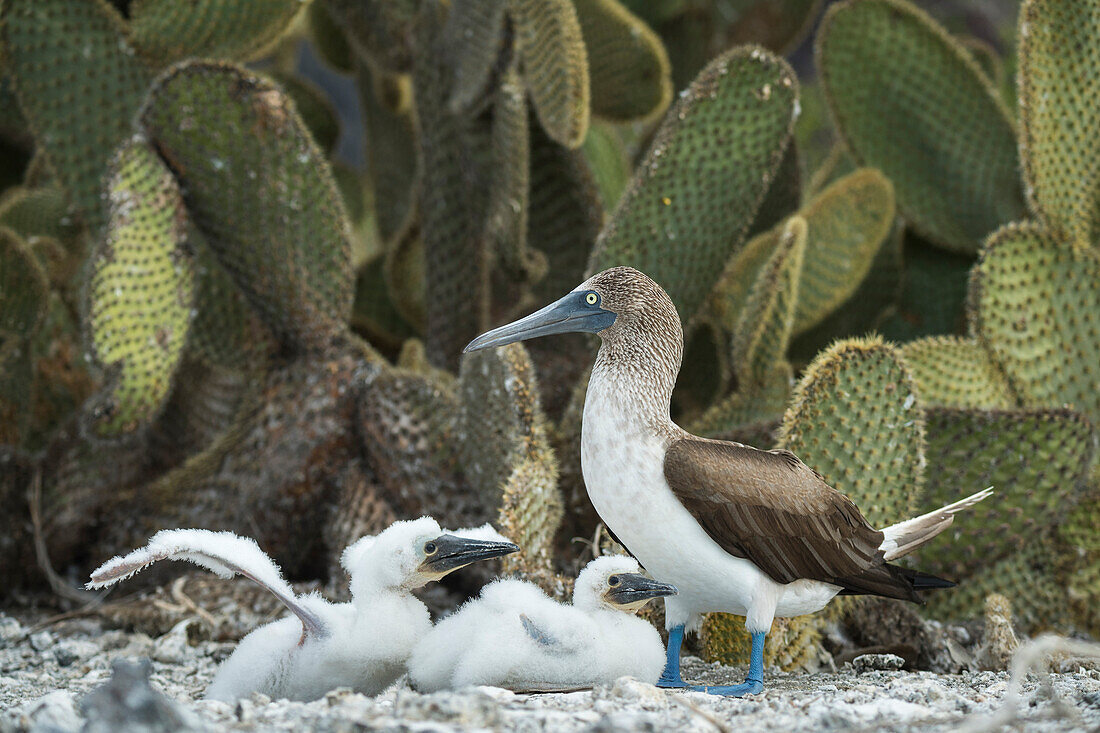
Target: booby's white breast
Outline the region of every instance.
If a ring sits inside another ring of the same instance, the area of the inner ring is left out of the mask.
[[[672,492],[664,476],[664,459],[669,440],[644,420],[630,398],[605,372],[593,371],[586,397],[582,427],[581,456],[582,472],[591,501],[604,522],[656,579],[676,585],[679,594],[666,599],[666,625],[670,628],[683,622],[691,628],[700,622],[699,614],[720,611],[749,616],[748,625],[751,630],[768,630],[773,616],[795,616],[820,610],[840,590],[835,586],[805,579],[788,584],[777,584],[748,560],[732,556],[716,544]]]

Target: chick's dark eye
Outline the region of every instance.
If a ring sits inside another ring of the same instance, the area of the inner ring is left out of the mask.
[[[434,554],[437,550],[437,545],[433,542],[429,542],[424,545],[424,550],[425,554],[430,555]]]
[[[610,587],[616,587],[620,584],[621,580],[620,580],[619,576],[614,575],[609,577],[607,582]]]
[[[599,297],[597,293],[593,292],[590,292],[586,294],[585,300],[587,304],[595,306],[599,301]]]

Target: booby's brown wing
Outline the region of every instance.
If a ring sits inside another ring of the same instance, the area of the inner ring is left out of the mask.
[[[673,492],[715,542],[732,555],[750,560],[776,582],[786,583],[805,578],[840,585],[847,593],[870,594],[920,601],[903,569],[884,564],[879,548],[884,534],[872,528],[850,498],[829,486],[820,476],[787,450],[764,451],[739,444],[688,437],[671,444],[665,458],[664,475]]]

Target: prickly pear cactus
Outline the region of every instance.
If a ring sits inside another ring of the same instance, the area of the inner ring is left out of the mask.
[[[804,373],[793,394],[791,404],[783,419],[780,443],[821,474],[827,483],[850,497],[873,526],[881,527],[914,516],[920,501],[924,477],[925,428],[913,380],[898,350],[875,336],[838,342],[820,354]]]
[[[1096,389],[1100,368],[1100,260],[1094,250],[1078,250],[1035,223],[1006,226],[991,236],[970,278],[970,320],[979,340],[1004,371],[1013,390],[1024,405],[1038,407],[1069,404],[1095,422],[1100,422],[1100,392]]]
[[[118,13],[103,0],[11,0],[4,3],[1,28],[8,47],[9,62],[20,104],[37,141],[44,146],[56,175],[93,232],[98,232],[107,214],[100,203],[101,182],[111,153],[131,134],[131,121],[153,74],[136,53]]]
[[[918,387],[922,404],[927,407],[970,408],[996,409],[1012,407],[1015,403],[1015,397],[1004,375],[986,350],[976,340],[953,336],[935,336],[914,340],[902,346],[902,355]]]
[[[898,206],[912,226],[931,241],[958,252],[974,253],[987,232],[1026,214],[1017,172],[1019,165],[1016,142],[1008,110],[968,52],[923,12],[905,0],[846,0],[829,8],[817,37],[817,63],[835,126],[858,162],[880,169],[894,184]]]
[[[45,272],[19,236],[9,229],[0,226],[0,444],[19,444],[26,433],[27,411],[33,388],[33,358],[31,340],[40,327],[46,314],[49,287]]]
[[[765,640],[764,657],[766,667],[776,666],[785,671],[801,670],[816,671],[825,653],[821,645],[822,634],[818,624],[812,616],[776,619]],[[700,633],[704,659],[728,665],[748,665],[752,639],[746,630],[744,617],[723,613],[714,613],[707,615]]]
[[[188,225],[180,189],[169,171],[145,141],[138,140],[123,148],[114,161],[108,191],[109,210],[105,240],[93,257],[89,296],[88,324],[94,357],[107,373],[106,388],[92,406],[93,429],[101,437],[131,432],[148,423],[163,406],[188,335],[194,298],[196,268],[185,238]]]
[[[549,442],[548,426],[539,403],[538,390],[531,361],[522,345],[516,344],[499,349],[472,353],[464,358],[458,385],[461,403],[457,435],[465,478],[485,497],[486,506],[500,506],[497,522],[499,530],[523,548],[522,556],[506,563],[506,567],[534,569],[542,577],[552,577],[554,567],[551,554],[554,537],[561,522],[562,502],[557,484],[558,466]]]
[[[647,273],[668,292],[684,320],[690,319],[699,309],[732,252],[738,251],[784,155],[796,114],[798,92],[796,76],[786,63],[760,48],[738,48],[713,60],[671,109],[616,210],[597,241],[588,269],[592,273],[617,265],[630,265]],[[669,258],[670,247],[683,254]]]
[[[501,0],[456,0],[451,6],[443,32],[443,43],[454,63],[454,87],[449,100],[451,112],[466,112],[489,96],[495,68],[506,50],[507,3]]]
[[[184,189],[187,210],[213,252],[267,324],[286,344],[298,348],[316,347],[342,332],[349,317],[353,293],[350,272],[350,228],[342,200],[329,168],[289,98],[272,83],[235,66],[197,61],[175,66],[156,82],[139,118],[151,140]],[[268,216],[262,213],[271,210],[295,212],[293,216]]]
[[[1019,92],[1021,161],[1031,208],[1049,228],[1081,249],[1095,247],[1100,230],[1100,148],[1096,144],[1100,123],[1100,113],[1090,101],[1100,93],[1100,54],[1095,43],[1100,34],[1100,4],[1092,0],[1068,3],[1051,0],[1028,0],[1021,5],[1019,17]]]

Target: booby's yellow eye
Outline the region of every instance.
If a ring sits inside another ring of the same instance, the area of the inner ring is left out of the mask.
[[[593,292],[589,292],[586,296],[585,301],[590,305],[596,305],[599,300],[599,296]]]

